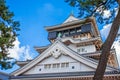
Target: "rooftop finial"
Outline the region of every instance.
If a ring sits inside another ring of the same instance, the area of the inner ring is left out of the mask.
[[[70,16],[74,16],[74,12],[72,7],[72,10],[70,14]]]

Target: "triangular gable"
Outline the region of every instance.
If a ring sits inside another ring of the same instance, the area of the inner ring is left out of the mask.
[[[72,72],[76,72],[80,71],[78,72],[89,71],[95,71],[95,69],[90,67],[90,66],[84,64],[74,59],[68,55],[65,55],[61,53],[60,56],[56,57],[52,55],[46,58],[40,62],[36,65],[34,66],[30,69],[21,75],[37,74],[52,73],[57,73]],[[45,65],[49,65],[49,67],[47,66]],[[62,65],[65,64],[64,66]],[[58,50],[57,52],[59,52]],[[67,63],[67,67],[66,65]]]
[[[96,62],[85,57],[77,53],[71,49],[67,47],[61,42],[58,40],[57,39],[55,43],[54,43],[40,55],[36,58],[21,68],[17,70],[10,74],[16,76],[17,76],[22,74],[30,69],[41,61],[47,57],[52,55],[56,58],[59,57],[60,53],[54,54],[54,52],[53,51],[58,49],[59,48],[60,48],[62,52],[61,51],[62,54],[71,56],[74,60],[75,59],[80,62],[85,64],[86,65],[90,66],[92,68],[96,69],[97,65],[97,62]],[[107,70],[113,70],[113,68],[107,67]]]
[[[75,17],[72,15],[71,15],[62,23],[67,23],[73,21],[79,20],[79,19]]]

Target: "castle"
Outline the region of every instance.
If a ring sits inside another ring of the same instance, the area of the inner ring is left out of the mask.
[[[40,55],[34,59],[33,60],[23,61],[18,61],[17,63],[21,68],[11,73],[11,75],[10,80],[92,80],[93,77],[98,64],[98,61],[100,57],[101,51],[102,42],[100,34],[94,17],[90,17],[86,19],[82,20],[79,19],[73,16],[75,15],[71,14],[62,24],[60,24],[53,26],[49,26],[45,27],[48,33],[48,38],[51,43],[50,45],[39,47],[35,47],[35,48]],[[109,58],[108,62],[104,76],[104,80],[120,80],[120,73],[118,67],[119,67],[117,59],[115,50],[113,49],[111,49]]]

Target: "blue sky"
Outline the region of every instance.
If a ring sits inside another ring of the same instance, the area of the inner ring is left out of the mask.
[[[19,39],[21,43],[21,47],[23,45],[28,45],[28,44],[32,46],[36,46],[40,45],[40,46],[44,44],[45,46],[45,43],[48,44],[47,38],[47,34],[44,28],[44,26],[54,25],[54,24],[63,22],[65,18],[69,15],[72,9],[71,7],[67,5],[68,4],[63,1],[65,0],[7,0],[7,4],[10,6],[10,10],[14,12],[15,16],[15,20],[18,20],[19,21],[21,25],[20,27],[21,29]]]
[[[30,53],[34,53],[35,51],[33,49],[34,46],[43,46],[49,44],[49,41],[47,39],[47,33],[45,29],[44,30],[44,26],[48,26],[62,23],[69,15],[70,13],[73,9],[73,8],[68,5],[68,4],[63,1],[65,0],[7,0],[7,4],[10,6],[10,10],[14,12],[15,16],[14,15],[14,19],[19,21],[21,25],[20,27],[21,31],[19,32],[20,34],[20,36],[18,36],[19,40],[21,44],[19,45],[22,46],[29,45],[32,52]],[[77,8],[76,10],[74,9],[74,12],[76,12]],[[77,13],[74,14],[77,15]]]
[[[13,11],[15,15],[14,18],[16,20],[20,22],[20,27],[21,31],[19,31],[20,36],[18,36],[16,43],[15,41],[16,47],[16,48],[10,52],[16,52],[16,55],[14,55],[15,58],[19,60],[24,60],[33,58],[37,56],[39,54],[35,51],[34,46],[44,46],[49,44],[49,42],[47,38],[47,33],[45,29],[43,28],[46,26],[50,26],[62,23],[70,15],[71,11],[73,11],[75,16],[77,17],[78,16],[78,12],[77,8],[73,8],[68,5],[68,4],[63,1],[65,0],[6,0],[7,4],[9,7],[10,11]],[[14,66],[12,69],[8,70],[1,70],[8,73],[9,73],[15,70],[19,66]],[[100,25],[99,28],[99,29],[103,29]],[[25,58],[23,57],[24,55],[25,57]],[[104,35],[104,32],[103,33]]]

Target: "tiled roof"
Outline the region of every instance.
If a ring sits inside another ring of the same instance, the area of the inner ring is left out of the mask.
[[[31,74],[27,75],[15,76],[11,76],[11,79],[15,79],[24,78],[54,78],[63,77],[67,77],[80,76],[93,76],[95,72],[93,71],[87,71],[85,72],[72,72],[58,73],[52,73],[38,74]],[[120,71],[108,71],[110,72],[105,72],[105,75],[109,75],[120,74]]]

